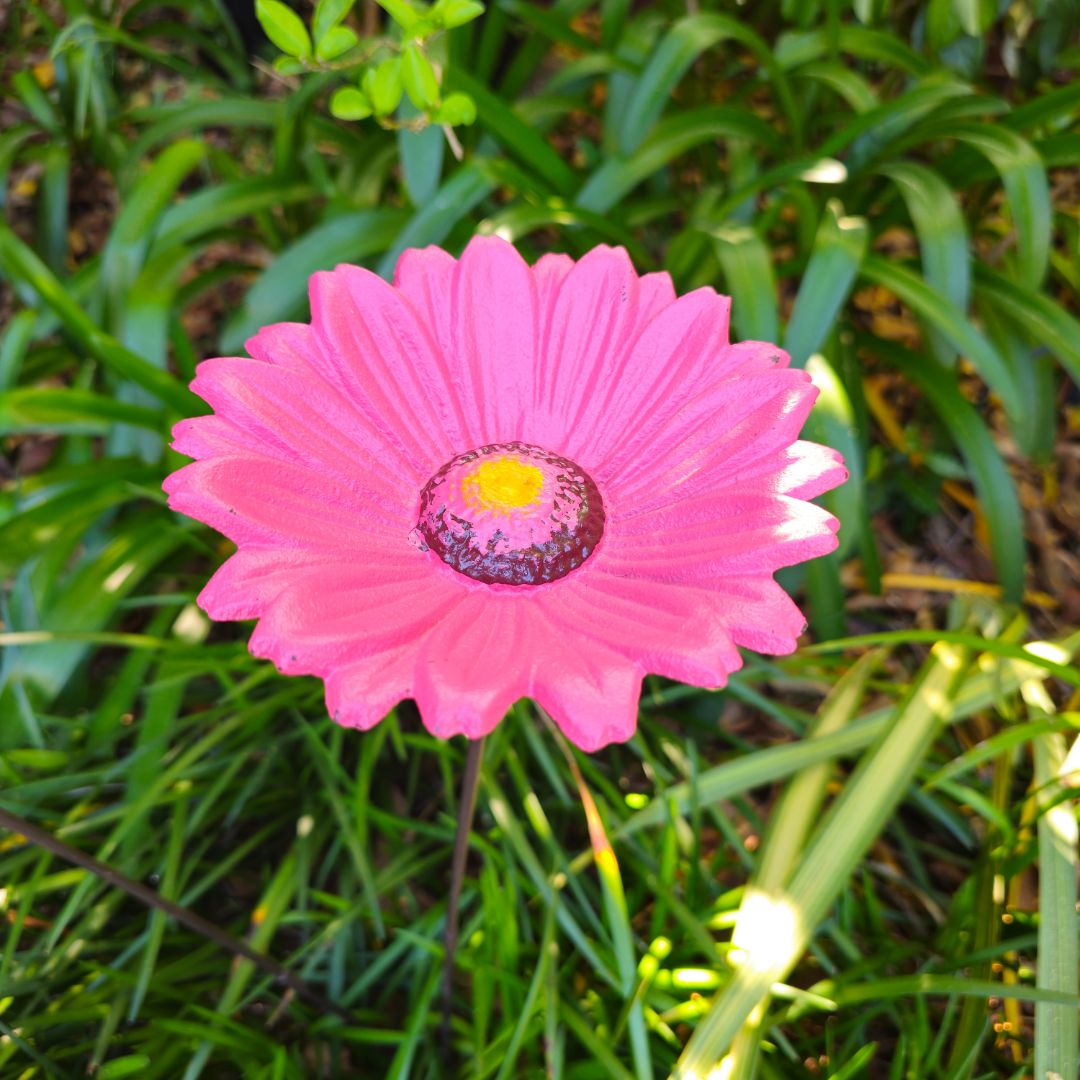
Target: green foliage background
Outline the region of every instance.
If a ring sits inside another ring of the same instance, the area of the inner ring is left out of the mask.
[[[1076,820],[1067,778],[1077,769],[1074,558],[1032,531],[1036,503],[1061,531],[1073,506],[1080,374],[1080,52],[1075,1],[881,0],[630,5],[626,0],[502,0],[441,38],[441,90],[475,102],[476,123],[456,129],[460,160],[436,124],[417,131],[331,117],[340,71],[273,67],[268,44],[254,64],[222,4],[65,0],[3,12],[0,117],[0,420],[5,476],[0,494],[0,805],[276,957],[347,1017],[297,997],[251,962],[15,833],[0,833],[0,1077],[95,1076],[704,1077],[723,1058],[721,1077],[1077,1077]],[[499,232],[529,256],[622,243],[640,270],[669,270],[680,292],[707,283],[733,295],[737,336],[781,341],[823,390],[808,433],[845,453],[854,479],[827,501],[843,522],[841,551],[785,581],[807,601],[815,645],[784,661],[753,657],[720,695],[649,680],[635,740],[567,767],[556,740],[523,701],[487,743],[465,892],[448,1049],[438,1039],[443,927],[464,746],[427,737],[409,706],[364,737],[331,724],[314,680],[284,678],[245,652],[245,627],[211,627],[192,600],[228,545],[165,507],[160,480],[180,463],[165,441],[175,419],[203,408],[185,388],[201,356],[234,353],[260,324],[305,316],[307,275],[346,260],[389,274],[403,248],[435,243],[457,251],[474,232]],[[911,552],[933,580],[917,606],[890,605]],[[348,16],[363,46],[364,19],[390,37],[401,32],[373,6]],[[998,583],[967,596],[958,575]],[[752,932],[766,897],[765,947]]]

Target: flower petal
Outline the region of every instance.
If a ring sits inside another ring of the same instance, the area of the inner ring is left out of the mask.
[[[314,551],[279,548],[249,548],[235,553],[218,568],[197,598],[198,605],[214,620],[223,621],[256,618],[264,612],[272,601],[305,571],[325,561],[326,555]]]
[[[570,741],[586,752],[594,752],[609,744],[627,741],[636,729],[641,684],[643,672],[637,663],[594,641],[583,647],[560,627],[550,626],[548,631],[542,656],[538,657],[534,678],[533,697],[550,715]]]
[[[567,581],[567,587],[553,589],[534,600],[537,607],[571,641],[580,636],[600,642],[643,670],[701,686],[723,686],[728,674],[743,663],[715,609],[698,595],[668,583],[611,570],[611,559],[604,559],[603,568]]]
[[[693,580],[695,575],[708,574],[743,576],[755,573],[771,574],[777,569],[836,550],[838,522],[830,513],[813,504],[781,495],[721,492],[673,502],[669,507],[640,514],[628,520],[612,522],[604,541],[604,567],[608,572],[630,578],[639,575],[674,581]]]
[[[300,371],[314,371],[313,358],[317,351],[312,327],[308,324],[284,322],[263,327],[251,338],[246,341],[245,348],[253,359]]]
[[[718,296],[710,289],[698,289],[666,307],[642,329],[631,346],[620,352],[615,363],[605,368],[603,380],[593,380],[587,408],[580,415],[577,429],[567,433],[567,448],[559,451],[589,469],[595,477],[606,471],[618,472],[632,467],[674,413],[698,391],[704,374],[727,345],[730,298]],[[590,373],[580,373],[579,378],[590,379]]]
[[[363,659],[337,667],[328,674],[325,681],[327,710],[333,719],[344,726],[364,730],[374,727],[402,700],[411,696],[417,649],[412,642],[402,647],[366,655]]]
[[[458,452],[466,438],[447,364],[405,297],[375,274],[357,267],[340,266],[333,271],[314,274],[311,283],[311,304],[320,373],[330,384],[340,389],[378,431],[399,447],[404,458],[414,463],[416,470],[428,476]]]
[[[407,539],[412,527],[402,510],[363,498],[350,489],[307,468],[283,461],[256,457],[220,457],[192,463],[171,474],[164,483],[170,507],[206,523],[241,546],[250,544],[334,550],[349,547],[360,552],[377,537],[400,546],[405,553],[411,550]]]
[[[589,252],[564,277],[555,298],[542,351],[538,357],[534,383],[533,415],[530,419],[530,440],[561,448],[575,431],[579,431],[590,404],[618,378],[619,369],[626,356],[638,319],[638,278],[624,249],[599,247]]]
[[[772,655],[786,655],[795,651],[798,637],[806,630],[806,621],[801,611],[778,583],[767,577],[724,577],[705,584],[702,591],[711,597],[734,640],[739,646]]]
[[[703,493],[716,492],[751,464],[789,445],[796,439],[818,394],[807,374],[800,370],[782,370],[729,378],[705,388],[671,417],[650,448],[641,448],[638,458],[622,460],[621,467],[602,470],[598,480],[609,487],[625,515]]]
[[[444,738],[459,734],[478,739],[492,730],[516,700],[529,692],[529,667],[536,662],[535,644],[528,632],[529,624],[520,597],[475,591],[464,600],[426,637],[420,650],[415,679],[415,695],[424,724],[432,734]]]
[[[455,270],[452,293],[448,300],[452,306],[453,362],[456,388],[470,424],[470,441],[458,448],[457,453],[486,444],[524,439],[531,404],[537,336],[537,294],[532,272],[513,246],[497,237],[475,237],[467,246]]]
[[[327,562],[297,575],[290,585],[275,597],[260,620],[250,641],[251,653],[271,659],[283,672],[316,674],[325,677],[338,666],[357,662],[368,656],[407,645],[446,618],[465,597],[466,590],[441,573],[434,573],[425,559],[408,565],[367,552],[352,564]]]
[[[303,464],[332,477],[373,499],[398,503],[414,511],[417,490],[428,478],[417,473],[415,463],[407,457],[350,404],[313,374],[272,366],[256,360],[211,359],[200,364],[190,388],[214,408],[216,415],[233,423],[248,436],[248,449]]]

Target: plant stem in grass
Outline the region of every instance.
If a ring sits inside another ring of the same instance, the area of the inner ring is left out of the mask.
[[[450,894],[448,900],[445,934],[445,950],[442,995],[442,1017],[440,1039],[444,1054],[448,1050],[451,1018],[454,962],[459,932],[459,907],[468,850],[468,842],[475,812],[485,736],[469,742],[459,804],[459,816],[452,861]]]
[[[228,951],[247,959],[321,1012],[331,1012],[351,1023],[356,1019],[348,1010],[325,998],[297,976],[271,957],[255,949],[208,920],[162,896],[151,888],[126,876],[116,869],[69,845],[46,830],[0,807],[0,826],[64,860],[93,874],[109,886],[120,889],[139,901],[161,912]]]

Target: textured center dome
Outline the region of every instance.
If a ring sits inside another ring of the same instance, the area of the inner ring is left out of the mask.
[[[518,442],[485,445],[453,458],[433,475],[421,492],[419,518],[411,539],[423,550],[433,550],[446,564],[463,575],[488,584],[540,585],[562,578],[581,565],[592,554],[603,533],[605,514],[599,490],[589,475],[576,463],[537,446]]]

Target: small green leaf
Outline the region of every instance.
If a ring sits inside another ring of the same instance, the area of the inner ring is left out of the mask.
[[[437,103],[439,95],[439,84],[431,64],[420,48],[414,43],[409,43],[402,49],[401,66],[401,79],[405,90],[416,109],[425,110]]]
[[[312,54],[311,40],[303,20],[290,8],[280,0],[256,0],[256,15],[263,29],[272,43],[288,55],[301,59],[309,58]]]
[[[438,25],[450,29],[463,25],[473,20],[483,13],[484,5],[473,0],[446,0],[436,5],[432,12],[432,16]]]
[[[380,6],[405,30],[407,34],[412,34],[420,17],[407,0],[377,0]]]
[[[119,1080],[119,1078],[141,1074],[151,1067],[151,1058],[144,1054],[136,1054],[113,1059],[103,1064],[96,1074],[103,1080]]]
[[[395,56],[380,62],[370,79],[365,75],[364,88],[369,94],[375,113],[380,116],[385,116],[394,112],[401,100],[404,89],[402,82],[401,61]]]
[[[316,57],[321,60],[332,60],[347,52],[358,44],[358,36],[349,28],[340,26],[332,28],[318,40],[316,48]]]
[[[305,64],[291,56],[283,55],[279,55],[273,62],[273,69],[280,74],[289,76],[301,74],[306,70]]]
[[[995,21],[997,14],[995,0],[952,0],[955,13],[965,33],[974,37],[979,37],[988,31]]]
[[[350,86],[340,88],[333,94],[330,103],[330,110],[332,115],[343,120],[361,120],[371,116],[373,111],[371,103],[365,94],[359,89]]]
[[[355,0],[317,0],[315,7],[312,26],[312,32],[317,45],[321,43],[326,36],[339,25],[353,7]]]
[[[456,93],[448,96],[436,112],[435,117],[436,122],[452,126],[465,125],[470,125],[476,120],[477,112],[475,103],[469,95],[462,93]]]

